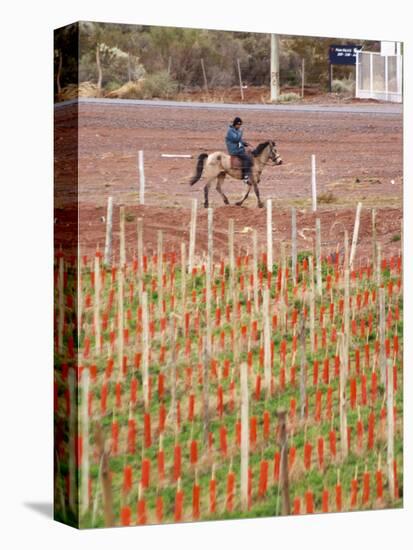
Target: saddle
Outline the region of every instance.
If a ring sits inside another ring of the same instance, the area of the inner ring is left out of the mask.
[[[231,155],[230,156],[230,163],[231,169],[242,169],[243,163],[241,158],[237,156]],[[247,153],[249,157],[250,156],[251,158],[251,155]]]

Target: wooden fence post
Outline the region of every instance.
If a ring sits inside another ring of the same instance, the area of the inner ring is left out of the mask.
[[[350,271],[353,267],[353,263],[355,258],[359,231],[360,222],[360,218],[362,206],[362,202],[359,202],[357,206],[356,216],[355,221],[353,233],[351,249],[349,265]]]
[[[385,324],[386,326],[385,311],[385,289],[379,286],[379,338],[380,342],[379,353],[379,362],[381,383],[385,385],[386,379],[386,364],[385,341],[386,331]]]
[[[106,228],[105,244],[104,255],[104,262],[105,266],[110,266],[112,259],[112,231],[113,209],[113,197],[109,195],[107,205]]]
[[[249,455],[249,401],[248,378],[248,366],[246,362],[240,364],[241,390],[241,467],[241,502],[243,511],[248,511],[248,477]]]
[[[315,295],[314,272],[314,257],[309,255],[309,269],[310,285],[309,298],[310,320],[310,332],[311,348],[311,352],[314,353],[315,351]]]
[[[125,233],[125,210],[124,206],[121,206],[120,209],[120,269],[124,269],[125,268],[126,260],[126,256]]]
[[[182,328],[184,331],[185,323],[185,319],[186,297],[186,266],[187,268],[186,259],[186,246],[183,241],[181,244],[181,304],[182,324]]]
[[[303,57],[302,62],[302,66],[301,75],[302,79],[301,88],[301,97],[304,98],[304,93],[305,75],[305,60]]]
[[[340,360],[340,373],[339,396],[340,429],[340,440],[342,460],[345,460],[348,454],[347,424],[347,400],[346,396],[347,378],[347,369],[345,363],[345,335],[341,332],[338,337]]]
[[[145,412],[149,410],[149,339],[149,331],[148,308],[148,297],[146,291],[142,293],[142,376],[143,392]]]
[[[144,276],[143,263],[143,219],[138,217],[137,222],[137,249],[138,271],[138,291],[141,300],[141,296],[143,289],[143,280]]]
[[[303,312],[300,323],[299,333],[300,351],[300,417],[302,421],[305,417],[306,395],[307,378],[306,373],[306,342],[305,319]]]
[[[258,260],[257,237],[257,233],[256,229],[253,229],[253,235],[252,233],[253,241],[253,284],[254,306],[254,310],[256,314],[258,314],[259,308],[258,281]]]
[[[203,58],[201,58],[201,65],[203,74],[205,90],[208,94],[209,93],[208,84],[206,73],[205,66]]]
[[[272,273],[273,269],[273,249],[272,226],[272,200],[267,198],[267,257],[267,270]]]
[[[89,501],[89,418],[88,409],[89,387],[89,368],[82,369],[82,390],[81,413],[82,436],[83,446],[81,470],[81,513],[82,515],[86,513],[89,507],[90,502]]]
[[[322,295],[322,284],[321,261],[321,223],[319,217],[316,220],[316,270],[317,290],[317,294],[321,299]]]
[[[279,430],[280,445],[281,449],[280,456],[280,480],[282,503],[282,515],[289,515],[290,513],[289,479],[288,468],[288,445],[286,431],[286,410],[278,410]]]
[[[141,149],[138,153],[138,157],[139,177],[139,204],[144,206],[145,202],[145,184],[144,163],[144,154],[142,150]]]
[[[158,313],[160,319],[163,315],[162,311],[163,293],[163,234],[162,230],[158,230],[157,237],[157,291]]]
[[[376,246],[377,237],[376,232],[376,209],[373,208],[372,211],[372,259],[373,271],[375,274],[376,268],[376,251],[377,253]]]
[[[267,287],[263,291],[263,306],[262,313],[263,321],[264,343],[264,385],[266,392],[266,398],[269,399],[271,390],[271,334],[270,329],[269,306],[269,291]]]
[[[114,518],[113,505],[112,491],[111,476],[108,453],[105,447],[105,442],[103,438],[102,429],[100,425],[96,423],[95,434],[95,440],[98,453],[102,466],[101,469],[101,481],[102,487],[103,507],[105,526],[109,527],[115,524]]]
[[[291,210],[292,222],[292,279],[294,287],[297,283],[297,231],[296,212],[296,208],[293,207]]]
[[[390,359],[387,362],[387,386],[386,390],[387,412],[387,464],[390,498],[393,501],[395,497],[395,483],[396,481],[394,475],[394,398],[393,365]]]
[[[204,354],[203,361],[203,426],[204,444],[206,447],[208,443],[209,429],[209,376],[210,360],[210,356],[207,350],[207,344],[205,344]]]
[[[195,248],[196,234],[197,208],[197,199],[192,199],[191,217],[190,226],[190,233],[189,252],[188,274],[191,276],[194,263]]]
[[[376,275],[375,273],[376,279],[376,284],[377,288],[380,288],[381,284],[381,243],[377,242],[376,251]]]
[[[206,282],[206,339],[207,351],[209,358],[212,354],[212,346],[211,307],[212,295],[211,288],[213,273],[213,210],[208,207],[208,223],[207,230],[208,238],[207,242],[208,252],[207,259]]]
[[[316,213],[317,207],[317,193],[316,172],[316,158],[314,154],[312,154],[311,157],[311,163],[312,175],[311,179],[312,197],[312,211]]]
[[[65,308],[64,295],[64,259],[62,255],[59,258],[58,285],[58,354],[62,355],[64,351],[63,335],[64,333]],[[81,323],[81,319],[79,319],[79,326]],[[80,266],[78,266],[79,272],[80,274]],[[80,283],[79,286],[80,289]],[[79,293],[80,296],[80,290]]]
[[[74,368],[70,368],[68,373],[69,395],[70,408],[69,423],[69,436],[68,440],[69,454],[69,506],[72,511],[76,512],[78,508],[77,497],[78,488],[76,467],[75,462],[75,454],[76,456],[75,447],[78,433],[77,428],[77,384],[75,372]]]
[[[124,342],[124,276],[123,269],[121,266],[118,270],[118,289],[117,296],[118,300],[117,317],[117,341],[118,363],[118,378],[121,379],[123,375],[123,364]]]
[[[241,100],[244,101],[244,94],[242,82],[242,77],[241,72],[240,61],[241,60],[237,59],[237,64],[239,80],[240,90]]]

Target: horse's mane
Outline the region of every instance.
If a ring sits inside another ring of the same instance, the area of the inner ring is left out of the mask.
[[[271,142],[268,141],[261,143],[252,151],[252,155],[255,157],[259,155],[270,143]]]

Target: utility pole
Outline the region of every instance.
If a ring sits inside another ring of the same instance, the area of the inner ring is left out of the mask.
[[[279,96],[280,89],[279,80],[279,37],[275,34],[271,34],[271,101],[277,101]]]

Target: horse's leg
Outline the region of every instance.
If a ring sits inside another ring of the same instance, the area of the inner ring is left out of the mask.
[[[254,181],[253,185],[254,187],[254,191],[256,195],[257,199],[257,203],[259,208],[263,208],[264,207],[264,203],[261,201],[258,187],[258,183]]]
[[[221,187],[225,179],[225,173],[224,175],[220,174],[219,176],[218,174],[217,180],[216,189],[221,196],[222,196],[224,203],[224,204],[228,205],[230,204],[228,199],[226,195],[223,192]]]
[[[242,206],[243,203],[247,198],[251,190],[252,185],[250,184],[248,184],[248,188],[246,193],[244,197],[239,201],[235,203],[238,206]]]
[[[204,186],[204,207],[207,208],[209,207],[209,197],[208,199],[209,193],[209,189],[211,185],[212,181],[213,180],[208,180]]]

